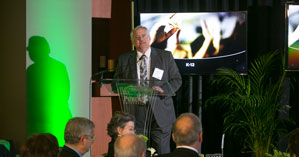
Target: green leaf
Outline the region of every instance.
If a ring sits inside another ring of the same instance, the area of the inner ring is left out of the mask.
[[[257,157],[262,156],[269,152],[271,144],[273,143],[274,139],[282,129],[279,128],[280,120],[277,116],[278,111],[279,112],[290,108],[286,105],[280,105],[280,96],[282,92],[282,83],[285,78],[286,74],[284,63],[284,58],[281,56],[279,50],[274,52],[271,52],[259,57],[251,63],[248,71],[248,75],[240,75],[234,70],[222,68],[217,70],[217,77],[212,81],[212,85],[221,87],[222,92],[221,93],[209,98],[206,102],[205,106],[212,104],[221,104],[219,107],[225,108],[226,112],[224,115],[224,131],[231,133],[234,135],[243,137],[241,143],[246,147],[251,149]]]

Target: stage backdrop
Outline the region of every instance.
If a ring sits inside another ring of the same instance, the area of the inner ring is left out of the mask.
[[[91,7],[91,0],[28,0],[26,5],[26,21],[27,55],[26,59],[27,75],[27,106],[28,120],[27,135],[37,132],[48,132],[53,134],[58,138],[60,147],[64,144],[63,134],[66,122],[71,118],[79,116],[89,118],[90,112],[89,101],[90,91],[90,87],[89,83],[91,74]]]

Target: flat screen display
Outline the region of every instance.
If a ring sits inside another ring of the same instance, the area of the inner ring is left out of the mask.
[[[140,13],[140,24],[147,27],[151,36],[151,46],[157,48],[163,49],[172,52],[181,74],[207,74],[216,72],[216,69],[221,68],[230,68],[240,73],[247,73],[247,11],[241,11],[239,12],[211,12],[189,13]]]
[[[287,53],[288,51],[287,68],[289,70],[299,70],[299,5],[295,5],[291,4],[293,5],[288,5],[287,13],[288,23],[288,40]]]

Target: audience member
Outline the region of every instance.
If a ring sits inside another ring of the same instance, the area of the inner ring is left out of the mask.
[[[107,129],[108,135],[111,137],[111,141],[109,143],[108,147],[108,151],[107,156],[109,157],[113,157],[114,155],[114,144],[117,137],[120,136],[127,134],[135,134],[134,125],[135,118],[131,114],[124,112],[117,111],[113,117],[111,119],[108,125],[107,124]]]
[[[290,153],[291,157],[299,157],[299,128],[298,128],[293,131],[292,132],[290,138],[289,136],[288,149]]]
[[[21,148],[20,155],[22,157],[58,157],[59,149],[58,142],[56,138],[56,137],[51,134],[33,134],[28,138],[22,146]]]
[[[65,142],[65,144],[60,153],[60,157],[79,157],[83,156],[86,152],[88,152],[90,147],[94,140],[94,127],[95,127],[94,123],[90,120],[86,118],[81,117],[77,117],[70,120],[69,120],[65,128],[64,136]]]
[[[144,139],[137,135],[133,134],[127,134],[117,138],[117,139],[114,145],[115,153],[115,157],[145,157],[146,151],[146,144],[144,140]]]
[[[198,157],[199,155],[198,150],[200,149],[202,140],[202,128],[201,123],[198,117],[195,115],[191,113],[185,113],[181,115],[180,115],[176,121],[173,126],[172,138],[176,144],[176,149],[171,153],[161,155],[161,157]]]

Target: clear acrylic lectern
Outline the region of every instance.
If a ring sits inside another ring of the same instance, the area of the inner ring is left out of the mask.
[[[146,81],[146,86],[142,85],[141,80],[135,79],[102,79],[100,85],[108,92],[112,94],[118,94],[121,106],[121,110],[129,113],[135,116],[136,119],[135,126],[138,125],[141,115],[143,118],[143,129],[139,130],[136,130],[138,134],[142,134],[145,136],[150,137],[150,131],[153,113],[155,106],[156,99],[159,97],[171,96],[175,96],[175,93],[171,87],[168,81],[158,80],[150,80]],[[163,92],[159,92],[154,88],[158,86],[163,90]],[[143,112],[140,112],[140,108],[142,108]]]

